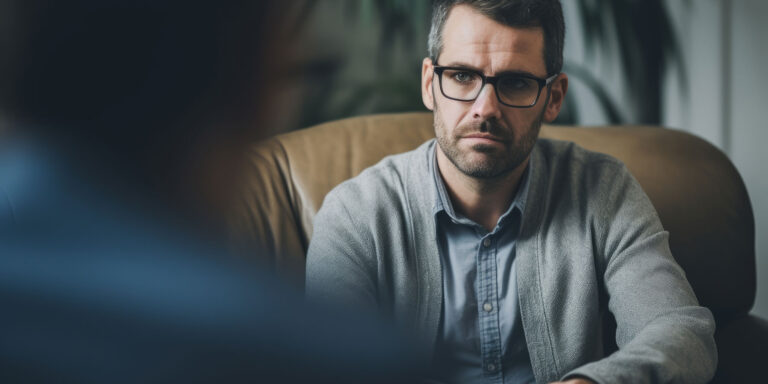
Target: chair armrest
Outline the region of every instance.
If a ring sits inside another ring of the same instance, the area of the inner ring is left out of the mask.
[[[718,368],[713,383],[764,382],[768,376],[768,322],[764,319],[751,315],[744,315],[719,323],[715,336],[719,358]]]

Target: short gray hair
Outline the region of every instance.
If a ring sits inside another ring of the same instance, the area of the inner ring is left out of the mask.
[[[443,48],[442,31],[451,9],[456,5],[465,4],[492,19],[502,24],[514,27],[542,27],[544,34],[544,57],[548,76],[558,73],[562,70],[563,62],[563,51],[565,28],[561,4],[559,0],[434,0],[433,5],[431,26],[428,38],[428,53],[433,62],[436,62]]]

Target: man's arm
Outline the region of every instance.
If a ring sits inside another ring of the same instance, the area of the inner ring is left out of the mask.
[[[717,354],[713,336],[715,325],[711,312],[699,305],[682,269],[672,257],[668,243],[668,233],[664,231],[653,206],[635,179],[622,165],[618,170],[598,217],[603,222],[596,225],[601,226],[604,261],[603,282],[609,297],[608,307],[617,321],[616,340],[620,350],[601,360],[583,366],[569,373],[565,378],[588,377],[599,383],[629,382],[650,383],[679,382],[702,383],[711,379],[717,364]]]
[[[377,266],[374,242],[368,227],[363,225],[356,217],[362,212],[350,212],[342,195],[337,189],[328,194],[321,208],[314,219],[314,231],[307,254],[306,277],[306,294],[308,299],[314,301],[327,302],[352,306],[357,309],[376,310],[377,304],[376,284]]]

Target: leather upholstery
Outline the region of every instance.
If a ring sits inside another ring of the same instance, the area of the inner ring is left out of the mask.
[[[751,377],[751,372],[739,363],[742,350],[757,350],[766,355],[765,347],[755,347],[755,341],[768,339],[768,322],[747,315],[754,301],[756,287],[754,221],[748,196],[744,184],[735,168],[724,154],[707,142],[687,133],[652,126],[592,127],[543,126],[541,137],[572,141],[585,148],[614,156],[624,162],[649,196],[670,236],[672,253],[685,271],[701,303],[714,311],[717,321],[721,355],[727,349],[728,358],[723,358],[717,378]],[[335,186],[389,155],[411,150],[434,136],[431,113],[396,114],[364,116],[336,121],[274,137],[256,146],[251,154],[253,168],[243,209],[233,222],[238,242],[258,241],[274,258],[266,261],[282,275],[302,287],[304,275],[304,258],[312,231],[312,220],[326,194]]]

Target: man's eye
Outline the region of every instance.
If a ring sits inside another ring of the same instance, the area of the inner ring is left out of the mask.
[[[469,82],[473,81],[476,75],[470,72],[457,72],[452,75],[452,78],[458,82],[463,82],[461,83]]]
[[[506,89],[515,91],[519,91],[526,90],[531,88],[531,80],[519,77],[512,77],[510,78],[503,79],[501,83]]]

